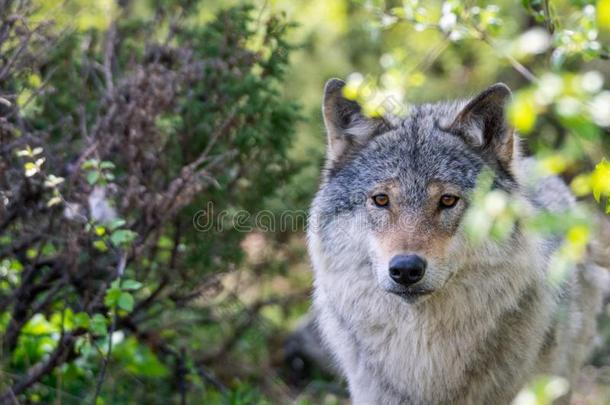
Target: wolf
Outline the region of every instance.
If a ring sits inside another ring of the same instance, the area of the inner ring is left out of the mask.
[[[590,347],[595,333],[595,316],[601,307],[600,268],[586,261],[569,267],[560,284],[549,279],[552,254],[561,246],[562,238],[536,234],[516,220],[508,237],[474,244],[466,234],[463,221],[482,171],[493,173],[492,189],[507,193],[526,213],[563,212],[576,204],[566,185],[557,176],[534,178],[534,162],[521,156],[518,136],[504,117],[511,92],[503,83],[493,85],[471,99],[414,106],[405,118],[387,116],[367,117],[358,103],[343,96],[344,81],[332,78],[325,86],[322,111],[327,134],[327,154],[321,184],[311,207],[308,228],[308,249],[314,272],[313,306],[322,337],[345,377],[353,404],[508,404],[535,374],[559,375],[572,382]]]

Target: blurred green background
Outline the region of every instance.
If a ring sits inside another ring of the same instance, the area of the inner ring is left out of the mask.
[[[304,220],[324,162],[325,135],[319,107],[325,81],[334,76],[348,80],[347,96],[360,100],[368,113],[407,112],[410,104],[469,97],[498,80],[507,83],[515,93],[507,117],[523,137],[524,154],[537,154],[541,171],[561,175],[589,210],[569,218],[544,218],[541,228],[568,236],[560,254],[567,263],[582,260],[588,242],[600,244],[600,264],[608,265],[610,195],[610,1],[548,1],[536,0],[480,2],[396,0],[227,1],[165,0],[0,0],[0,403],[94,403],[98,404],[183,403],[204,404],[347,403],[345,387],[324,365],[287,355],[287,338],[306,323],[311,282],[304,237]],[[574,390],[576,403],[607,404],[610,397],[610,321],[602,316],[600,344]],[[523,403],[550,403],[555,379],[547,376],[532,382]],[[277,218],[288,211],[298,219],[283,228]],[[493,233],[496,218],[489,218],[489,232]]]

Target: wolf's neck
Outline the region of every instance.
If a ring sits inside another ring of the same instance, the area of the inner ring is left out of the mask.
[[[413,306],[410,311],[412,316],[421,319],[430,333],[438,333],[442,331],[452,334],[462,331],[473,336],[478,332],[482,340],[489,330],[497,328],[498,324],[504,322],[503,318],[517,311],[527,311],[531,309],[530,302],[540,298],[545,289],[539,278],[531,274],[523,275],[531,271],[531,268],[514,268],[509,269],[500,266],[495,268],[475,269],[464,269],[464,273],[479,274],[479,277],[457,277],[443,291],[418,305]]]
[[[537,249],[536,244],[527,244],[519,254],[495,263],[472,263],[459,270],[456,275],[444,288],[414,309],[414,313],[446,324],[465,323],[475,322],[481,328],[489,327],[486,322],[495,324],[508,312],[519,309],[524,310],[528,308],[521,299],[533,291],[546,290],[544,278],[545,259],[538,254],[526,250],[531,249]]]

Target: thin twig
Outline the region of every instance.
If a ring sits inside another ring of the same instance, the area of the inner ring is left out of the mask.
[[[103,68],[103,72],[106,84],[106,87],[109,94],[114,94],[114,82],[112,70],[112,64],[114,57],[114,52],[116,36],[116,23],[112,22],[109,28],[107,33],[105,47],[104,51]]]
[[[105,379],[107,367],[112,353],[113,343],[113,335],[116,329],[118,315],[117,315],[116,311],[113,311],[111,326],[108,332],[108,350],[105,356],[103,356],[102,368],[101,369],[98,378],[92,404],[95,405],[100,394]],[[126,253],[122,251],[120,255],[119,261],[117,265],[116,272],[117,278],[119,282],[123,275],[126,264]]]

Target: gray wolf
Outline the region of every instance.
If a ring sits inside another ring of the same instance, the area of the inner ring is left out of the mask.
[[[560,237],[546,237],[532,233],[516,222],[508,238],[473,244],[465,234],[462,221],[482,169],[493,172],[493,188],[506,192],[529,212],[562,211],[576,204],[566,185],[557,177],[531,178],[532,160],[520,157],[518,137],[506,122],[504,109],[512,93],[505,84],[495,84],[470,100],[415,106],[405,119],[387,117],[367,118],[358,103],[343,97],[344,82],[335,78],[326,83],[323,105],[323,115],[328,137],[327,160],[319,190],[312,204],[308,234],[308,248],[314,270],[314,308],[321,334],[347,381],[353,404],[508,404],[536,373],[559,375],[571,381],[587,355],[595,329],[595,316],[602,300],[598,280],[601,270],[589,262],[572,266],[560,286],[548,281],[550,257],[562,243]]]

